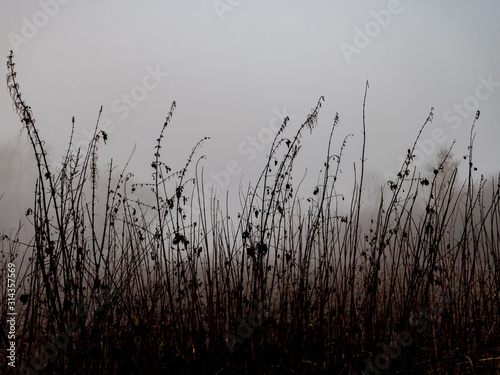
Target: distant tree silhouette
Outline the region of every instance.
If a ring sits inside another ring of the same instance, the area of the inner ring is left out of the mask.
[[[450,150],[443,146],[436,151],[435,160],[427,164],[426,168],[430,177],[429,179],[431,182],[435,174],[434,193],[436,199],[441,199],[446,195],[446,191],[450,188],[450,184],[454,184],[451,187],[454,196],[456,193],[456,180],[454,176],[458,171],[460,161],[454,159],[454,155]]]

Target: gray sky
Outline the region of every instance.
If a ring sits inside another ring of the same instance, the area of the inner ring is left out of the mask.
[[[101,105],[109,137],[108,145],[101,147],[101,160],[105,165],[112,156],[122,167],[136,143],[137,150],[130,168],[138,180],[148,180],[155,141],[173,99],[178,106],[167,135],[163,156],[175,166],[181,167],[195,143],[204,136],[211,136],[198,155],[206,154],[205,174],[221,175],[230,160],[237,173],[230,180],[228,189],[238,188],[242,174],[252,177],[269,149],[268,137],[286,114],[291,116],[289,135],[298,127],[322,94],[326,98],[316,131],[304,138],[300,167],[313,169],[311,177],[315,181],[326,151],[326,142],[336,111],[341,115],[335,144],[337,148],[346,134],[353,133],[345,159],[346,170],[360,157],[362,106],[365,80],[370,82],[367,104],[367,168],[381,180],[400,165],[400,158],[411,145],[431,106],[435,107],[434,121],[424,134],[427,153],[456,139],[455,155],[459,158],[467,152],[468,135],[476,109],[482,111],[477,127],[475,160],[481,174],[498,173],[500,126],[500,49],[498,45],[500,5],[498,1],[427,0],[415,1],[273,1],[253,0],[141,1],[48,0],[26,2],[2,0],[0,16],[0,49],[5,57],[13,49],[23,96],[32,107],[39,127],[55,160],[60,160],[70,133],[71,117],[76,116],[76,142],[85,142],[94,125]],[[20,126],[4,83],[0,92],[1,168],[10,169],[22,151],[16,153],[14,145],[24,143],[25,133],[19,135]],[[16,190],[5,174],[0,178],[2,191]],[[423,166],[434,159],[422,149],[420,162]],[[2,63],[2,76],[6,75],[6,66]]]

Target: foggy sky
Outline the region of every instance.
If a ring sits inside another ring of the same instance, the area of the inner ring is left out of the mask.
[[[111,157],[122,167],[136,144],[137,149],[129,169],[140,180],[150,180],[155,142],[172,101],[176,101],[177,107],[166,137],[163,157],[176,168],[182,167],[193,146],[204,136],[212,137],[198,153],[208,155],[203,164],[206,178],[225,175],[230,161],[233,174],[226,189],[237,189],[243,176],[253,177],[259,171],[270,145],[269,136],[288,114],[291,118],[288,135],[293,134],[322,95],[325,99],[317,129],[302,139],[303,150],[298,168],[310,170],[312,180],[316,179],[326,152],[326,143],[336,111],[341,117],[333,145],[338,149],[345,135],[352,133],[345,157],[346,174],[360,158],[363,95],[367,79],[370,85],[367,101],[367,169],[383,183],[385,175],[396,171],[431,108],[435,107],[433,124],[423,133],[422,165],[433,162],[432,151],[457,139],[454,153],[458,159],[466,154],[470,129],[476,110],[481,110],[475,143],[475,162],[481,174],[498,174],[500,123],[500,49],[498,44],[500,3],[496,1],[300,1],[227,0],[217,1],[109,1],[55,0],[22,2],[3,0],[0,5],[0,50],[5,57],[13,50],[23,97],[33,109],[42,137],[46,139],[52,160],[60,161],[70,133],[72,116],[76,118],[76,143],[84,145],[95,124],[100,106],[109,141],[100,147],[100,162],[105,166]],[[13,179],[17,172],[30,167],[27,145],[4,82],[0,95],[0,123],[2,134],[0,141],[0,194],[9,199],[30,196],[31,186],[21,178]],[[2,63],[2,76],[6,75],[6,66]]]

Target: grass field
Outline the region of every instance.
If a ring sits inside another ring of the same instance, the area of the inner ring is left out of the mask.
[[[71,137],[60,169],[51,170],[42,138],[29,105],[22,99],[11,54],[8,60],[8,87],[17,113],[33,148],[39,171],[31,207],[26,213],[33,239],[25,244],[14,235],[3,234],[0,274],[5,281],[9,262],[15,262],[18,268],[16,298],[18,308],[16,350],[18,373],[31,374],[365,374],[391,373],[420,374],[500,374],[500,179],[477,177],[473,160],[474,125],[479,119],[478,112],[471,131],[467,160],[468,177],[459,182],[457,167],[448,151],[430,172],[413,167],[413,154],[422,130],[432,122],[432,110],[425,120],[395,179],[382,188],[370,226],[361,228],[365,153],[364,142],[351,196],[338,195],[336,185],[344,147],[332,149],[339,117],[334,118],[330,139],[324,144],[325,157],[321,181],[310,194],[297,194],[299,181],[293,178],[293,162],[300,157],[300,139],[315,128],[323,97],[291,138],[283,136],[289,120],[284,119],[258,180],[240,192],[241,205],[237,215],[230,215],[224,198],[206,192],[197,153],[202,141],[194,147],[184,169],[171,171],[162,146],[176,106],[174,102],[158,137],[150,166],[154,182],[137,184],[126,169],[118,173],[113,165],[106,174],[97,170],[98,148],[109,136],[97,127],[87,150],[75,150]],[[1,348],[7,347],[7,304],[1,304]],[[9,369],[3,349],[0,355],[2,372]],[[2,300],[7,300],[7,284],[3,280],[0,287]],[[98,190],[105,186],[106,195],[98,199]]]

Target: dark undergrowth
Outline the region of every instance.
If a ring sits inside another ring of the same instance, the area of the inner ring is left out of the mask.
[[[290,127],[285,117],[257,182],[240,192],[241,208],[233,218],[214,195],[206,192],[197,152],[203,140],[195,146],[183,170],[172,171],[163,157],[162,142],[176,106],[174,102],[158,137],[152,163],[153,183],[135,184],[126,169],[116,174],[114,165],[99,179],[97,167],[98,146],[108,138],[97,122],[94,135],[87,150],[75,150],[71,139],[59,170],[51,170],[44,144],[31,109],[21,97],[11,54],[8,58],[8,87],[17,113],[33,147],[38,173],[33,201],[26,214],[32,228],[32,240],[25,244],[15,235],[2,234],[1,297],[7,301],[6,264],[14,261],[18,267],[16,363],[20,374],[355,374],[364,373],[447,374],[499,374],[500,370],[500,233],[499,181],[476,178],[473,161],[474,119],[467,159],[469,176],[461,183],[449,151],[430,172],[416,169],[413,154],[422,130],[433,120],[431,110],[395,179],[381,190],[378,212],[373,216],[370,228],[361,228],[365,143],[350,198],[337,194],[336,187],[345,139],[334,152],[333,140],[340,116],[334,118],[329,141],[324,144],[325,160],[320,182],[308,197],[300,197],[292,171],[304,132],[313,131],[324,97],[290,138],[285,136]],[[7,349],[7,303],[1,303],[1,347]],[[2,370],[11,370],[2,348],[0,355]],[[105,198],[98,199],[99,186],[106,186]],[[362,131],[365,138],[364,92]]]

